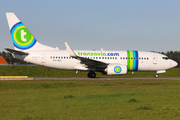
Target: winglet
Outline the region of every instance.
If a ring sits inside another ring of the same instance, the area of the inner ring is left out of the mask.
[[[77,56],[68,44],[69,43],[65,42],[66,49],[71,57],[77,57]]]

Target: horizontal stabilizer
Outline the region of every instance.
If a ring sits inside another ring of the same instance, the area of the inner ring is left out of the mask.
[[[4,49],[12,53],[22,55],[28,55],[29,53],[16,50],[7,48]]]

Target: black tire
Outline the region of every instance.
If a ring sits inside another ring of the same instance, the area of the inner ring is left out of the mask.
[[[90,78],[91,78],[91,74],[90,72],[86,75]]]
[[[94,72],[91,73],[91,78],[95,78],[96,77],[96,73]]]
[[[96,73],[92,71],[91,71],[86,75],[90,78],[95,78],[96,77]]]

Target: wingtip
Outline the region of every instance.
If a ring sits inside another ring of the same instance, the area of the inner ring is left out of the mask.
[[[76,57],[76,55],[72,49],[68,44],[69,43],[65,42],[66,49],[71,57]]]
[[[65,41],[65,45],[68,45],[67,41],[66,43]]]

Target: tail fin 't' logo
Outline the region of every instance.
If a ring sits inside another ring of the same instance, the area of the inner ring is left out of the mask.
[[[24,35],[26,35],[26,31],[25,33],[24,30],[21,30],[21,39],[22,41],[26,41],[26,38],[24,38]]]
[[[36,42],[36,40],[32,35],[21,22],[20,22],[16,24],[12,27],[11,32],[12,37],[14,46],[19,49],[25,50],[30,48],[33,47]]]

